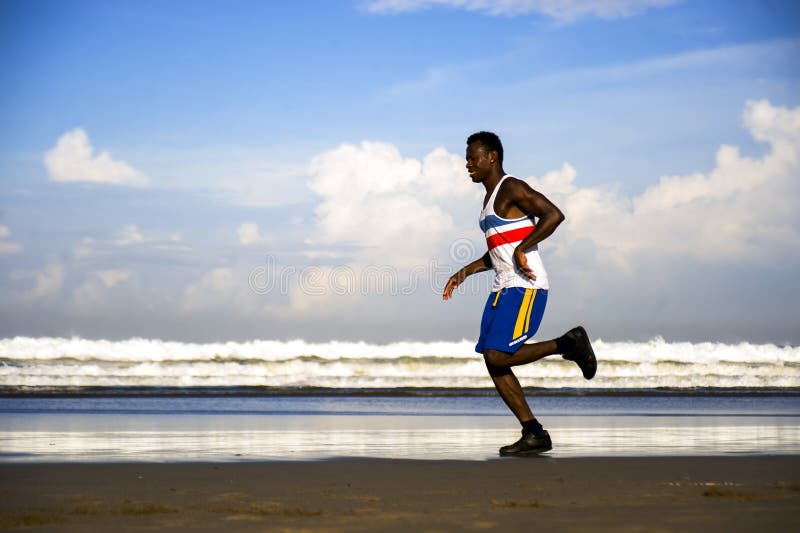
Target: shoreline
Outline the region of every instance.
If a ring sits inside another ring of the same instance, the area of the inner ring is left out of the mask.
[[[266,529],[300,529],[312,531],[441,531],[529,529],[547,525],[560,529],[697,531],[796,530],[800,527],[800,455],[778,456],[712,457],[683,457],[501,458],[478,461],[335,458],[313,461],[142,463],[0,463],[0,528],[14,530],[83,531],[130,530],[145,527],[168,531],[199,530],[262,531]]]

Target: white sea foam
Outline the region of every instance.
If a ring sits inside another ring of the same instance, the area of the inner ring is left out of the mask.
[[[0,387],[36,386],[57,387],[75,386],[158,387],[244,386],[363,388],[368,387],[491,387],[481,356],[475,353],[473,341],[447,342],[403,342],[380,345],[356,342],[309,343],[301,340],[236,342],[197,344],[135,338],[122,341],[90,340],[78,338],[16,338],[0,340]],[[770,344],[671,343],[659,338],[648,342],[592,342],[600,364],[596,378],[589,382],[583,380],[576,366],[557,357],[516,369],[525,386],[555,388],[564,387],[589,388],[800,387],[800,348],[775,346]]]

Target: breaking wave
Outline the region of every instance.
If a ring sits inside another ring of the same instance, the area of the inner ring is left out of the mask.
[[[447,342],[401,342],[381,345],[358,342],[253,341],[197,344],[136,338],[121,341],[91,340],[76,338],[42,338],[16,337],[0,340],[0,386],[6,388],[49,387],[314,387],[350,389],[369,388],[480,388],[491,387],[481,356],[475,353],[473,341]],[[618,342],[592,341],[599,363],[597,377],[585,382],[575,364],[553,357],[515,370],[525,387],[606,389],[701,388],[800,388],[800,348],[767,344],[741,344],[670,342],[657,338],[647,342]]]

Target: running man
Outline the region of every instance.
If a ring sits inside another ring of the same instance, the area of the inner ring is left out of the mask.
[[[500,448],[500,455],[533,455],[550,450],[553,446],[549,434],[535,418],[527,402],[522,387],[510,367],[530,363],[557,353],[578,365],[587,380],[596,374],[597,362],[584,327],[576,327],[554,340],[525,344],[537,331],[544,313],[549,287],[547,274],[538,251],[538,243],[550,236],[565,217],[555,205],[523,181],[506,174],[503,169],[503,147],[497,135],[489,132],[478,132],[467,138],[466,167],[473,182],[483,184],[486,192],[480,217],[480,226],[485,235],[488,251],[480,258],[467,265],[450,277],[444,289],[443,300],[449,300],[458,286],[470,275],[493,268],[495,273],[492,291],[485,305],[476,352],[483,354],[488,371],[500,396],[522,425],[522,436],[516,443]]]

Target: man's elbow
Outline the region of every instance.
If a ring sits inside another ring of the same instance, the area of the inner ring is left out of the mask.
[[[566,217],[565,216],[560,210],[556,208],[553,214],[553,218],[554,226],[557,226],[564,222]]]

